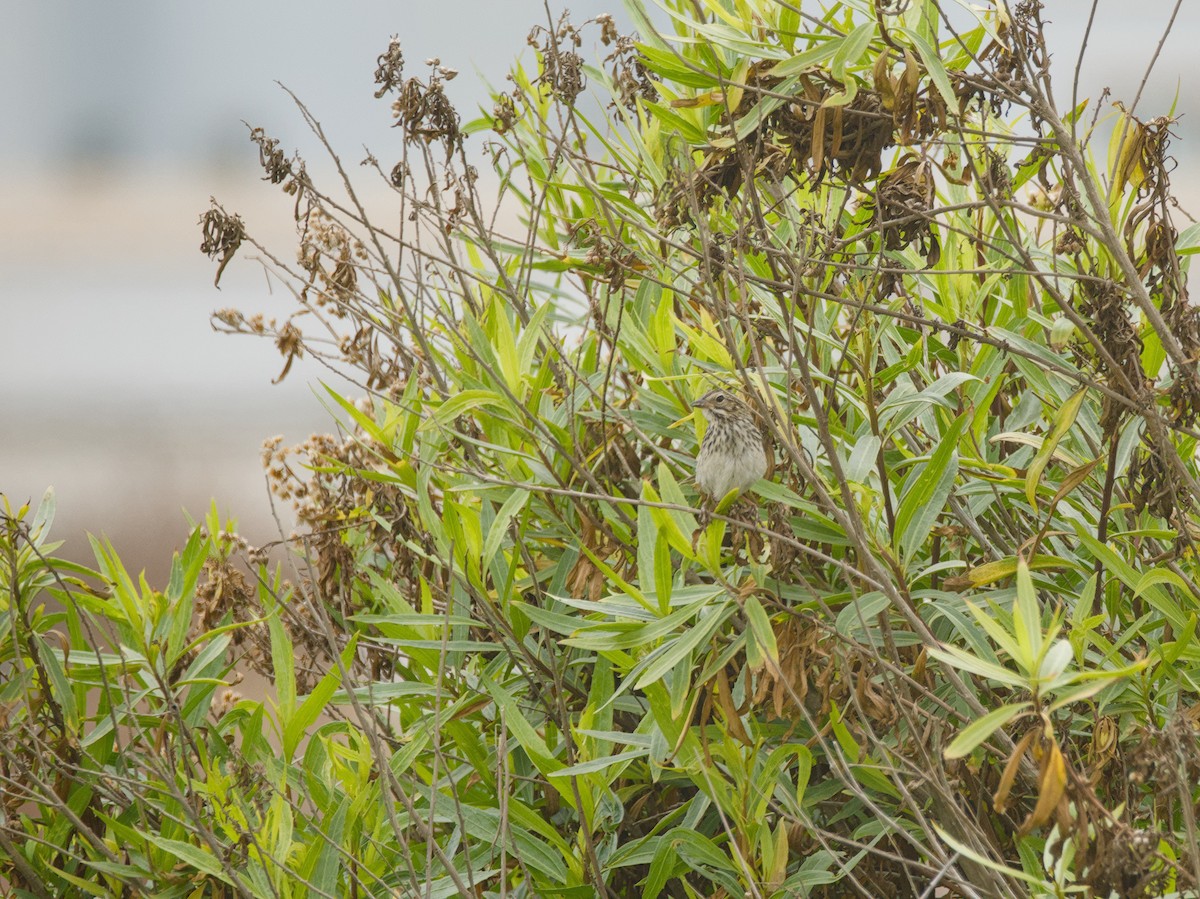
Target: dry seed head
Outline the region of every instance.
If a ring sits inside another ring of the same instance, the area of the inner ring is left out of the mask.
[[[243,314],[238,310],[230,308],[218,309],[213,315],[215,319],[232,328],[238,328],[245,320]]]
[[[388,49],[377,58],[378,65],[375,74],[375,82],[380,86],[373,96],[380,99],[384,94],[398,86],[401,82],[404,61],[398,36],[393,35],[389,43]]]

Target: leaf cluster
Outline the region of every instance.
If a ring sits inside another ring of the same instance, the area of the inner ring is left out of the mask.
[[[1168,120],[1141,121],[1121,107],[1106,160],[1097,160],[1086,106],[1058,113],[1038,3],[982,9],[965,26],[939,2],[826,4],[663,0],[658,19],[633,2],[637,35],[619,36],[611,19],[534,31],[532,64],[514,68],[492,111],[463,122],[444,95],[445,66],[408,78],[397,43],[379,58],[379,98],[393,95],[401,157],[364,164],[390,199],[378,213],[303,103],[297,108],[330,153],[341,182],[325,189],[255,129],[264,164],[294,198],[299,262],[266,248],[218,206],[205,218],[206,249],[222,259],[249,245],[296,298],[296,314],[281,324],[223,309],[221,328],[271,337],[287,361],[309,353],[355,382],[358,392],[324,388],[340,432],[264,452],[271,486],[303,522],[291,584],[250,551],[248,580],[215,518],[187,544],[165,593],[133,582],[103,545],[93,574],[65,569],[44,544],[45,519],[9,512],[1,664],[9,666],[2,773],[14,797],[0,826],[10,882],[35,895],[79,884],[152,885],[164,895],[811,896],[1153,896],[1200,887],[1197,817],[1197,434],[1200,334],[1185,282],[1198,231],[1173,227]],[[774,464],[747,496],[713,507],[690,482],[702,423],[690,403],[717,384],[737,391],[757,414]],[[272,680],[273,699],[219,698],[236,671],[251,668]],[[588,39],[607,47],[587,64]]]

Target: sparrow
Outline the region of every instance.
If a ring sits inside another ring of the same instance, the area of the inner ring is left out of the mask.
[[[720,500],[733,489],[744,490],[766,474],[768,465],[762,435],[748,406],[726,389],[714,389],[693,402],[693,408],[701,410],[709,423],[696,460],[695,479],[699,489],[712,498]]]

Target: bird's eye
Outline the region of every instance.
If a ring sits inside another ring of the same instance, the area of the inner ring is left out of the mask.
[[[725,401],[725,397],[723,394],[719,394],[714,398],[714,402],[718,404],[723,404]]]

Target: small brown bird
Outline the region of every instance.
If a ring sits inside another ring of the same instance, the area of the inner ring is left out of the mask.
[[[706,494],[718,500],[734,489],[744,490],[766,474],[767,460],[761,433],[748,406],[728,391],[716,388],[696,400],[692,407],[702,409],[709,423],[696,460],[695,478],[698,486]]]

